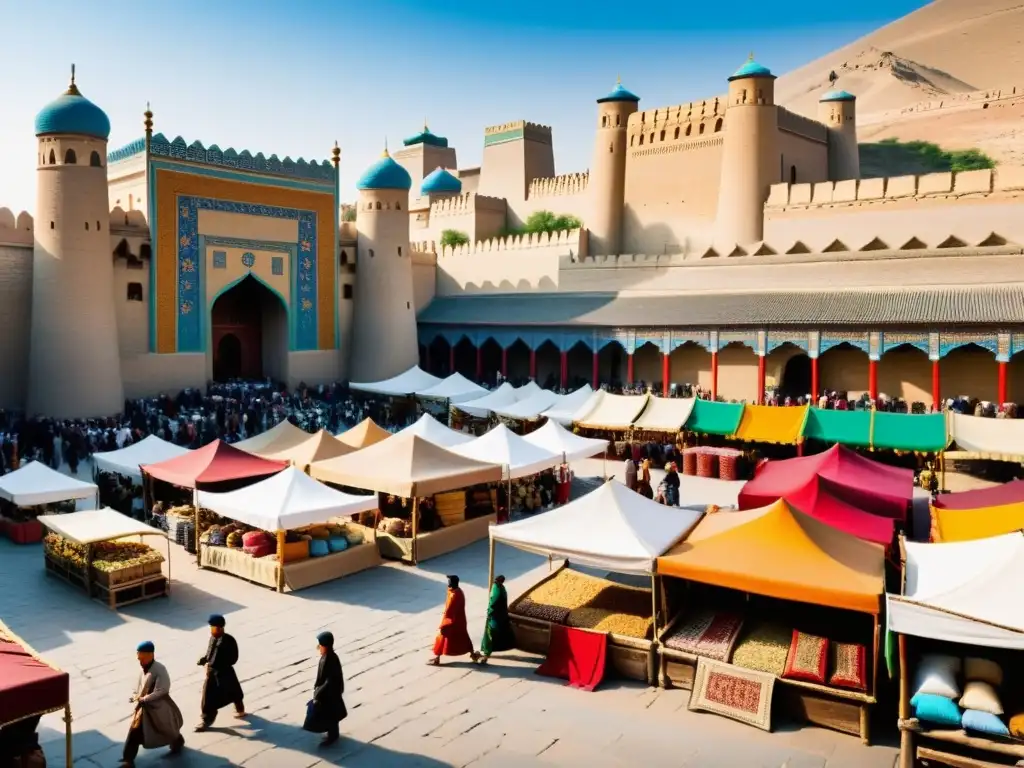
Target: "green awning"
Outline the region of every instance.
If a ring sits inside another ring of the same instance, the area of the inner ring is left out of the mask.
[[[812,439],[831,444],[837,443],[857,447],[866,447],[870,446],[871,430],[871,411],[831,410],[810,407],[803,434],[804,439]]]
[[[699,434],[710,434],[731,436],[737,431],[745,406],[741,403],[728,403],[698,399],[684,427],[687,431]]]
[[[946,425],[945,413],[919,414],[890,413],[875,411],[872,433],[872,448],[931,453],[943,451],[949,443]]]

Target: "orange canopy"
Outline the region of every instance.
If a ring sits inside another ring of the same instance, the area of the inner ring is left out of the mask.
[[[807,406],[785,406],[745,405],[739,425],[734,436],[738,440],[753,442],[784,444],[797,444],[801,438],[808,411]]]
[[[335,436],[339,441],[357,449],[368,447],[392,436],[392,433],[379,426],[370,418],[366,418],[357,425]]]
[[[780,500],[766,507],[741,512],[718,512],[705,516],[686,540],[657,560],[657,573],[767,596],[875,614],[879,614],[884,585],[884,548],[831,527],[790,507]]]

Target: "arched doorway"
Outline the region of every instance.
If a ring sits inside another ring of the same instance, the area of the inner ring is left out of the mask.
[[[276,381],[287,382],[288,349],[289,345],[287,311],[280,297],[250,275],[217,297],[211,309],[211,322],[212,378],[218,382],[234,378],[249,379],[260,379],[268,377]]]
[[[811,361],[808,355],[802,353],[794,355],[788,359],[784,366],[779,387],[779,394],[783,397],[795,398],[808,396],[812,389],[812,370]]]

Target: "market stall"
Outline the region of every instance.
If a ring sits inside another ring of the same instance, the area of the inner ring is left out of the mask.
[[[477,399],[487,394],[488,390],[468,379],[460,373],[456,372],[434,385],[414,392],[418,398],[436,399],[452,403],[458,403]]]
[[[593,390],[589,385],[585,385],[581,388],[566,395],[559,395],[553,405],[541,413],[542,416],[563,426],[569,426],[579,417],[592,411],[596,404],[603,396],[604,390]]]
[[[540,418],[542,413],[555,405],[559,398],[558,394],[550,390],[541,390],[535,394],[511,404],[494,408],[493,413],[500,418],[517,421],[530,421]]]
[[[738,428],[745,408],[742,403],[730,403],[697,399],[689,417],[684,427],[687,432],[699,435],[710,435],[728,437],[734,435]]]
[[[674,435],[680,433],[694,408],[695,398],[667,398],[651,396],[643,412],[633,423],[634,430],[638,432],[651,433],[668,433]]]
[[[650,395],[618,395],[605,392],[591,411],[579,417],[574,423],[576,427],[593,430],[612,431],[621,431],[630,429],[633,423],[646,407],[650,398]]]
[[[955,459],[984,459],[1024,463],[1024,419],[1016,418],[988,418],[950,412],[947,414],[950,439],[956,448],[945,451],[945,457]]]
[[[389,439],[342,457],[315,463],[310,466],[310,475],[319,480],[340,486],[365,489],[412,500],[409,521],[379,521],[386,529],[377,531],[377,541],[382,555],[414,563],[456,550],[486,537],[489,525],[496,521],[493,496],[485,490],[492,511],[473,518],[470,511],[476,508],[476,500],[463,490],[474,486],[501,482],[503,468],[497,464],[480,462],[460,456],[431,442],[412,431],[405,430]],[[433,496],[441,526],[435,530],[420,533],[420,499]],[[445,494],[452,491],[461,496]]]
[[[872,411],[819,409],[812,406],[809,410],[803,433],[805,440],[814,440],[831,446],[837,444],[866,448],[871,446],[871,429]]]
[[[945,413],[915,414],[898,413],[873,410],[871,428],[871,447],[876,450],[889,450],[927,454],[939,454],[947,448],[950,442]]]
[[[79,480],[57,471],[38,461],[31,461],[18,469],[0,477],[0,499],[8,503],[0,513],[0,531],[15,543],[24,544],[38,543],[42,539],[43,531],[37,518],[59,505],[60,509],[74,510],[79,500],[91,499],[94,507],[98,505],[99,488],[96,484]]]
[[[655,666],[657,630],[664,606],[658,606],[656,558],[684,538],[699,521],[703,513],[666,507],[640,496],[613,479],[594,491],[544,515],[490,528],[490,581],[494,580],[495,542],[565,561],[561,566],[513,602],[509,610],[518,647],[531,652],[546,653],[552,624],[609,632],[609,654],[614,668],[624,676],[652,683]],[[651,580],[650,590],[626,586],[570,570],[570,564],[618,573],[648,576]]]
[[[1016,480],[1000,485],[958,493],[937,495],[930,508],[931,518],[930,540],[934,542],[951,542],[981,539],[1005,534],[1024,529],[1024,480]]]
[[[559,465],[562,461],[562,456],[537,445],[514,433],[504,425],[500,424],[483,435],[467,442],[450,448],[452,453],[483,463],[498,464],[506,468],[505,479],[515,479],[532,475]]]
[[[166,533],[109,508],[65,514],[40,516],[39,521],[49,532],[44,540],[45,565],[47,573],[58,577],[105,603],[111,610],[142,601],[170,594],[170,562],[169,542]],[[157,536],[163,538],[167,546],[167,557],[141,541],[144,536]],[[139,536],[139,542],[126,541],[135,536]],[[166,563],[167,573],[163,573],[162,563]]]
[[[957,543],[928,544],[904,542],[904,584],[900,594],[887,594],[888,629],[897,635],[900,673],[899,727],[901,735],[900,767],[913,768],[916,759],[957,767],[986,768],[1001,765],[1020,765],[1024,757],[1024,702],[1020,685],[1021,652],[1024,648],[1024,604],[1013,592],[1024,579],[1024,534],[1017,532],[991,538]]]
[[[745,405],[733,438],[742,442],[794,445],[802,443],[802,435],[808,412],[808,406],[785,406]]]
[[[298,444],[279,450],[267,450],[258,454],[263,457],[272,460],[283,461],[305,472],[311,463],[341,456],[353,452],[357,449],[339,440],[325,430],[321,429],[317,433],[311,434],[305,433],[306,439]]]
[[[590,438],[577,435],[561,426],[559,422],[549,419],[542,427],[524,436],[524,440],[536,446],[555,454],[561,455],[563,459],[567,463],[600,455],[603,459],[609,443],[608,439],[598,438]]]
[[[270,429],[234,444],[234,447],[251,454],[258,455],[286,450],[302,443],[309,437],[309,433],[285,419]]]
[[[352,574],[381,564],[380,555],[373,536],[341,519],[377,508],[376,495],[358,496],[337,491],[315,480],[293,465],[264,480],[234,491],[223,493],[200,491],[197,498],[200,506],[231,522],[200,533],[207,538],[201,550],[200,566],[231,574],[283,592],[286,587],[294,591]]]
[[[118,450],[93,454],[94,465],[100,471],[117,474],[138,481],[142,480],[140,465],[156,463],[187,454],[189,449],[164,440],[154,435],[149,435],[142,440]]]
[[[512,405],[521,399],[517,394],[517,389],[507,382],[503,382],[497,388],[478,398],[453,405],[455,409],[477,419],[487,419],[495,409]]]
[[[389,379],[376,382],[354,382],[349,384],[349,389],[366,393],[398,397],[406,397],[439,384],[441,379],[424,371],[418,366],[414,366],[406,371]]]
[[[399,435],[415,435],[430,443],[443,448],[452,448],[466,443],[474,439],[474,435],[454,430],[442,424],[429,414],[423,414],[416,422],[397,433]]]
[[[884,548],[848,535],[790,507],[780,499],[764,508],[733,512],[713,512],[705,516],[685,541],[657,560],[658,573],[683,605],[678,617],[660,636],[661,680],[664,684],[691,689],[700,667],[712,662],[726,672],[752,673],[768,700],[761,702],[770,714],[773,695],[792,716],[868,739],[870,710],[876,701],[881,599],[884,589]],[[686,583],[669,583],[678,578]]]
[[[356,449],[368,447],[391,437],[392,433],[376,424],[371,418],[365,418],[362,422],[335,436],[340,441]]]
[[[35,735],[40,717],[53,712],[62,712],[65,726],[65,767],[71,768],[74,760],[72,748],[72,723],[69,675],[41,658],[37,652],[0,621],[0,755],[8,749],[15,766],[36,765],[35,758],[22,750],[23,746],[31,747],[36,741]]]

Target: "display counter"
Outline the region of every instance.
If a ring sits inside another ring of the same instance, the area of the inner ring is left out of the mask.
[[[357,573],[380,565],[382,561],[378,548],[374,545],[371,533],[362,544],[352,546],[345,550],[320,557],[312,557],[284,563],[284,586],[291,591],[296,591]],[[254,557],[239,549],[217,546],[202,546],[201,551],[201,566],[230,574],[270,588],[277,588],[279,584],[279,562],[277,556]]]
[[[398,560],[412,564],[425,561],[463,548],[479,540],[487,539],[490,526],[497,523],[497,515],[494,513],[480,517],[452,524],[433,531],[418,533],[415,555],[413,551],[413,538],[393,535],[354,523],[347,523],[347,525],[360,528],[370,537],[375,535],[380,553],[385,559]]]

